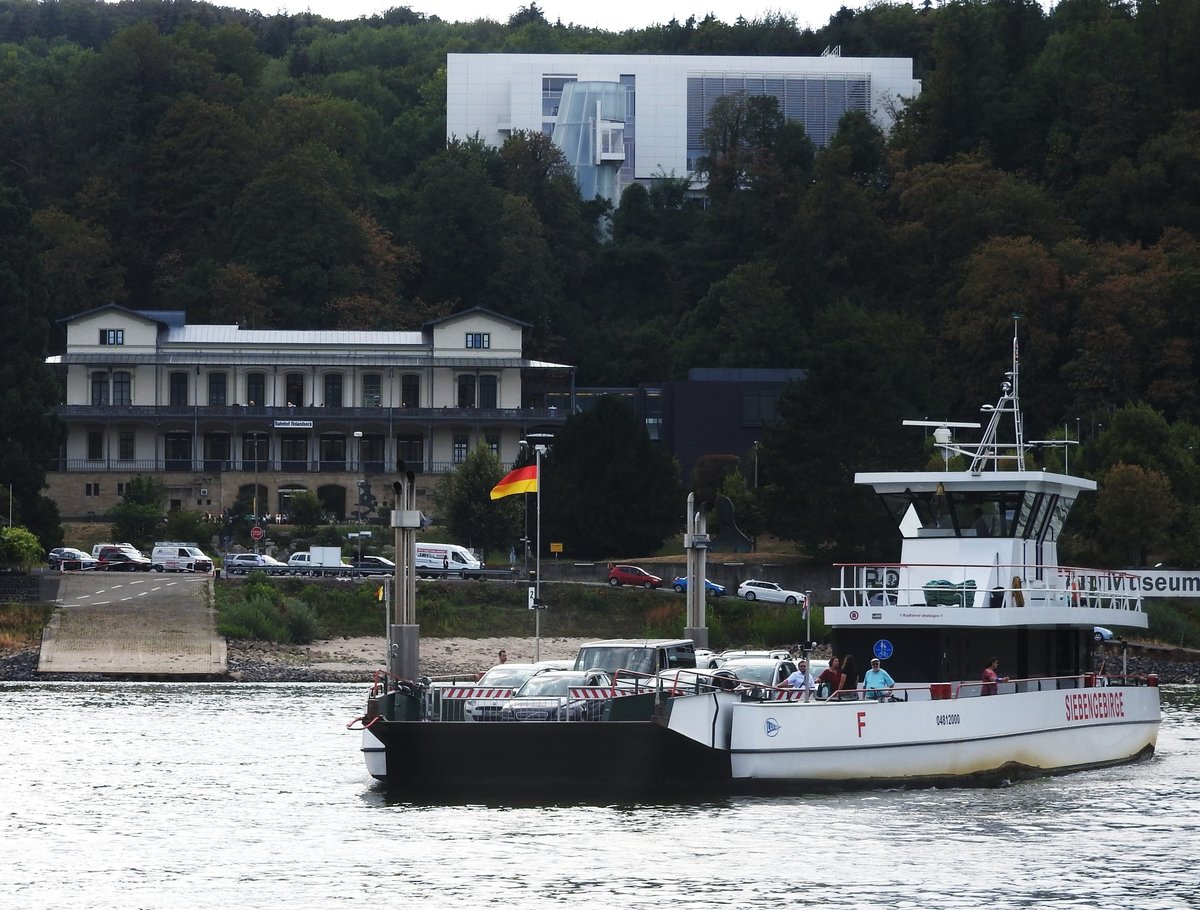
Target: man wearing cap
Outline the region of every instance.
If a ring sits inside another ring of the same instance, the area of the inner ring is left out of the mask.
[[[866,699],[881,699],[885,693],[886,689],[889,693],[895,682],[888,673],[881,668],[880,658],[873,658],[870,663],[870,669],[864,674],[863,687],[866,691]]]

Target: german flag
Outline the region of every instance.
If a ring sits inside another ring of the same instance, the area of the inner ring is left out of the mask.
[[[513,470],[504,477],[490,492],[490,498],[494,500],[512,495],[537,491],[537,464],[531,464]]]

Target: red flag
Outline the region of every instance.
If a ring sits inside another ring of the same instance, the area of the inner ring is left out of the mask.
[[[531,464],[513,470],[502,479],[490,492],[490,498],[494,500],[511,495],[537,491],[537,464]]]

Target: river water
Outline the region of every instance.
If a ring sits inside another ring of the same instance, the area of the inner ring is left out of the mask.
[[[8,683],[0,686],[0,906],[16,908],[187,908],[456,908],[768,908],[998,908],[1200,908],[1200,688],[1166,685],[1158,754],[1144,763],[991,789],[875,791],[673,804],[523,806],[519,780],[492,805],[430,806],[391,800],[365,772],[357,734],[344,726],[363,709],[366,685],[72,684]],[[580,756],[581,773],[605,756]]]

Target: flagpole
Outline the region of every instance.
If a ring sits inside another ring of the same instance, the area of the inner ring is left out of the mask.
[[[541,576],[540,568],[541,510],[540,500],[541,496],[542,480],[540,467],[541,453],[541,447],[535,445],[536,495],[536,538],[535,565],[535,662],[540,661],[540,632],[541,598],[540,594]]]

